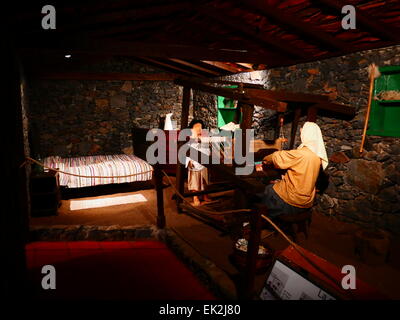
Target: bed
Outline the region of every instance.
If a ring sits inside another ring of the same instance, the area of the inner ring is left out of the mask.
[[[127,183],[143,181],[148,181],[152,179],[152,166],[145,161],[135,155],[119,154],[113,155],[101,155],[77,157],[63,158],[56,156],[48,157],[44,159],[45,166],[78,175],[85,176],[91,176],[91,178],[83,177],[79,177],[59,172],[59,185],[70,188],[78,188],[95,186],[100,185]],[[92,176],[102,176],[94,178]],[[103,177],[112,177],[110,178],[101,178]],[[122,176],[130,176],[128,177],[120,177]]]

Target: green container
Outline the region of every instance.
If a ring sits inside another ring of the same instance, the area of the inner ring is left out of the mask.
[[[218,128],[219,128],[229,123],[234,121],[237,112],[237,108],[235,106],[235,101],[221,96],[217,96],[217,122]],[[236,88],[239,86],[235,85],[230,85],[232,86],[224,86],[224,88]],[[242,120],[242,114],[240,114],[239,120],[239,124]]]
[[[370,135],[396,137],[400,137],[400,100],[377,100],[373,99],[371,103],[371,109],[367,134]],[[384,91],[395,90],[400,92],[400,66],[384,66],[379,68],[381,76],[374,80],[374,97]]]

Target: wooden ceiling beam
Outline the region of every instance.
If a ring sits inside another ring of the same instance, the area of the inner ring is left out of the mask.
[[[193,8],[193,4],[188,2],[182,1],[176,3],[156,6],[152,6],[144,8],[134,9],[120,9],[114,10],[110,12],[106,12],[87,17],[80,22],[78,21],[74,21],[69,24],[65,24],[56,28],[62,31],[70,29],[75,30],[83,30],[86,26],[91,25],[102,23],[116,22],[120,22],[139,18],[141,19],[152,18],[160,14],[164,16],[175,13],[179,11]]]
[[[37,78],[43,79],[60,80],[116,80],[147,81],[170,81],[175,79],[179,77],[179,75],[170,73],[157,73],[153,74],[133,73],[102,72],[39,72],[41,73],[32,74]]]
[[[375,17],[370,17],[364,14],[363,10],[356,8],[356,25],[362,26],[366,30],[371,34],[379,36],[385,40],[400,41],[400,30],[396,29],[392,26],[387,26],[381,21],[377,21]],[[347,4],[343,1],[331,0],[319,0],[314,2],[319,6],[322,4],[334,10],[340,14],[343,6]]]
[[[208,64],[220,69],[228,71],[234,73],[240,72],[241,70],[230,65],[222,62],[212,61],[210,61],[202,60],[203,63]]]
[[[247,25],[243,20],[239,23],[235,21],[233,17],[226,16],[226,12],[221,12],[216,10],[212,7],[199,7],[197,10],[202,14],[210,17],[214,20],[233,30],[241,33],[245,36],[252,38],[254,40],[259,42],[259,45],[269,50],[274,49],[285,55],[290,58],[304,58],[309,55],[298,48],[295,48],[286,42],[278,38],[271,35],[264,36],[256,33],[256,32],[252,27]]]
[[[268,90],[262,89],[264,90],[254,89],[246,89],[246,92],[253,95],[258,95],[265,98],[288,102],[295,102],[316,103],[329,101],[329,97],[326,95],[318,95],[296,92],[291,92],[284,90]]]
[[[170,22],[170,18],[158,18],[155,20],[150,20],[146,19],[146,20],[135,21],[131,23],[127,24],[122,24],[104,27],[104,26],[96,28],[87,29],[83,32],[86,36],[97,37],[118,36],[122,34],[126,34],[134,32],[137,33],[137,32],[150,27],[155,28],[162,26],[169,22]]]
[[[201,71],[204,72],[214,75],[218,76],[221,74],[219,73],[214,71],[206,68],[204,68],[193,63],[179,59],[172,58],[168,60],[170,60],[176,63],[187,66],[191,68],[193,68]]]
[[[58,39],[52,38],[53,42],[43,39],[42,45],[36,41],[32,41],[36,44],[29,46],[26,41],[22,41],[19,46],[19,50],[21,54],[59,54],[64,55],[65,53],[78,54],[82,53],[86,54],[118,56],[143,56],[157,58],[173,58],[193,60],[226,61],[237,61],[253,63],[261,63],[270,67],[276,65],[288,65],[288,60],[270,53],[244,50],[230,49],[215,49],[197,46],[190,46],[170,44],[158,44],[142,42],[132,42],[111,40],[97,41],[86,39],[78,43],[67,43]]]
[[[181,68],[174,65],[170,64],[160,61],[146,57],[140,57],[140,59],[151,63],[154,65],[168,68],[169,69],[175,70],[184,74],[193,76],[202,77],[202,75],[198,73]]]
[[[244,93],[237,89],[231,89],[211,86],[200,82],[183,79],[177,79],[173,82],[179,85],[202,91],[236,100],[248,104],[252,104],[264,107],[269,109],[276,110],[282,112],[286,111],[287,103],[278,101],[271,99],[265,98],[261,98]]]
[[[253,69],[253,65],[248,63],[246,63],[236,62],[236,64],[240,65],[246,68],[251,70]]]
[[[283,10],[278,8],[279,7],[269,5],[265,0],[248,0],[244,1],[242,0],[243,5],[247,7],[252,7],[254,11],[275,21],[281,28],[288,27],[295,33],[304,34],[308,38],[301,40],[308,42],[308,39],[313,40],[323,46],[331,49],[342,50],[346,48],[349,44],[338,39],[325,32],[321,31],[318,27],[310,24],[294,16],[287,13]]]

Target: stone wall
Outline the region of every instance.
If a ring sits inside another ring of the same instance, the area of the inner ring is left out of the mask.
[[[359,151],[369,92],[368,65],[373,62],[379,66],[400,64],[400,46],[372,50],[331,59],[288,67],[269,70],[270,89],[287,89],[292,91],[322,94],[327,94],[335,101],[351,105],[356,108],[356,117],[350,121],[338,120],[332,118],[318,117],[317,122],[323,133],[328,155],[331,160],[327,171],[331,177],[329,187],[323,196],[318,199],[318,209],[324,213],[334,215],[340,219],[354,221],[365,226],[381,228],[400,233],[400,138],[368,136],[364,154],[359,155]],[[299,143],[298,138],[295,145]]]
[[[204,121],[206,127],[211,128],[217,128],[217,99],[215,95],[210,95],[206,93],[196,90],[192,90],[192,104],[193,106],[192,111],[193,115],[189,119],[189,123],[192,118],[200,119]]]
[[[46,80],[30,79],[29,84],[30,111],[29,115],[32,131],[34,149],[41,157],[52,156],[78,156],[119,153],[132,153],[132,140],[131,131],[133,126],[149,128],[158,127],[159,116],[163,116],[167,113],[173,112],[173,118],[180,126],[180,121],[182,93],[182,88],[174,85],[172,81],[108,81]],[[120,59],[116,59],[86,66],[81,71],[108,72],[156,73],[163,71],[140,65]]]
[[[357,111],[354,119],[347,121],[324,117],[318,117],[317,124],[321,127],[326,145],[328,156],[331,160],[327,170],[330,176],[330,184],[324,195],[317,198],[317,207],[319,211],[336,217],[343,220],[356,222],[366,227],[382,228],[400,234],[400,138],[367,136],[365,151],[361,156],[358,151],[361,141],[369,90],[368,65],[374,62],[379,66],[400,64],[400,46],[386,48],[366,51],[345,56],[292,66],[232,75],[221,79],[261,84],[267,89],[285,89],[290,91],[329,95],[333,101],[354,106]],[[253,126],[257,138],[272,139],[274,135],[274,124],[270,121],[276,112],[264,110],[256,106],[253,118]],[[295,143],[295,148],[300,144],[299,129],[305,121],[305,116],[300,121]],[[290,137],[290,123],[284,126],[285,137]]]

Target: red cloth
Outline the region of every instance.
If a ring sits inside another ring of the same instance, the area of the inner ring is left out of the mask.
[[[26,247],[26,253],[28,269],[28,275],[34,297],[40,299],[107,299],[144,300],[177,299],[206,300],[215,298],[199,281],[191,271],[160,241],[111,241],[41,242],[30,243]],[[56,272],[56,290],[43,290],[40,283],[45,275],[40,272],[42,268],[46,264],[55,266]]]

